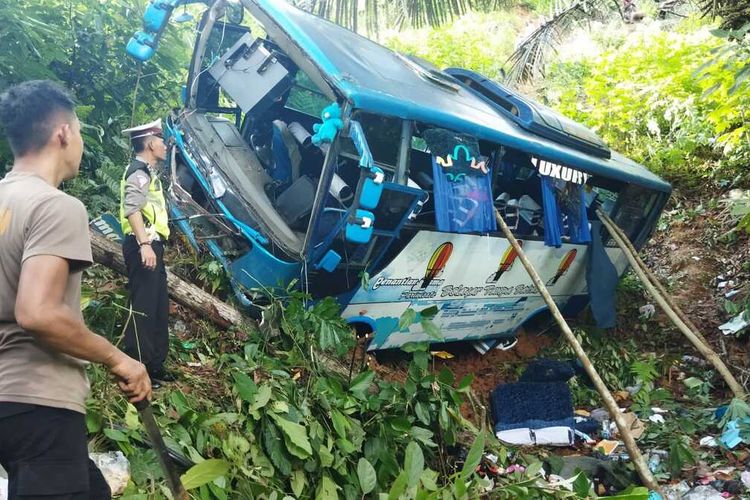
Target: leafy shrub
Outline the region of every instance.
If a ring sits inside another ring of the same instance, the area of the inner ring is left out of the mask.
[[[735,85],[735,74],[742,68],[742,58],[733,56],[737,50],[748,50],[738,44],[719,53],[719,48],[726,44],[705,27],[693,32],[656,32],[652,30],[633,34],[620,46],[592,59],[559,62],[551,68],[552,83],[547,90],[557,107],[565,114],[592,127],[614,148],[647,165],[650,169],[683,187],[701,187],[707,179],[721,186],[748,181],[743,168],[750,159],[750,138],[744,124],[750,105],[750,89],[746,83]]]

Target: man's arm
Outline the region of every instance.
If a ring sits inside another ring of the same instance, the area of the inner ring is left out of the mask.
[[[156,255],[149,243],[142,245],[140,243],[149,242],[149,238],[146,232],[141,212],[137,211],[129,215],[128,219],[136,239],[140,246],[140,252],[142,264],[148,269],[154,270],[156,266]]]
[[[78,313],[65,304],[64,297],[70,270],[68,260],[60,257],[48,255],[36,255],[25,260],[22,266],[15,307],[15,317],[18,324],[26,330],[35,334],[39,341],[56,350],[76,358],[106,365],[119,380],[119,384],[132,403],[151,397],[151,384],[144,365],[126,355],[104,338],[90,331],[82,321]]]

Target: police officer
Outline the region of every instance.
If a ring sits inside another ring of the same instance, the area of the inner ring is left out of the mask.
[[[130,138],[134,156],[121,181],[120,220],[125,237],[123,241],[123,253],[128,275],[131,306],[125,332],[124,350],[145,364],[152,380],[153,389],[159,388],[163,382],[175,381],[175,377],[165,371],[164,366],[168,351],[168,311],[169,307],[166,274],[163,258],[164,244],[169,236],[168,215],[158,167],[165,160],[167,151],[162,135],[161,121],[157,120],[147,124],[130,128],[122,131]]]

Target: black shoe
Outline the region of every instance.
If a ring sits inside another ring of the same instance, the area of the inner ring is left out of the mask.
[[[157,380],[152,379],[151,383],[152,387],[152,390],[157,390],[161,388],[162,386],[162,384]]]
[[[152,380],[158,380],[159,382],[166,383],[175,382],[178,378],[173,374],[169,372],[163,371],[161,372],[150,376]]]

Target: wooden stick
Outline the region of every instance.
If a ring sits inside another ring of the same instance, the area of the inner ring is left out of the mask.
[[[497,209],[495,209],[495,216],[503,233],[513,247],[537,289],[543,298],[554,318],[561,329],[568,343],[570,344],[601,397],[610,416],[615,421],[622,440],[644,485],[652,490],[660,491],[659,486],[651,472],[633,437],[627,424],[622,415],[616,402],[573,333],[540,277]]]
[[[687,316],[679,307],[658,278],[646,265],[639,256],[637,251],[621,228],[606,214],[598,209],[597,213],[600,219],[610,233],[614,230],[619,235],[647,276],[660,292],[670,306],[680,318],[702,342],[709,345],[706,339],[699,330]]]
[[[735,378],[721,359],[708,344],[692,331],[671,307],[664,297],[650,280],[618,232],[611,224],[611,220],[605,220],[606,215],[597,209],[597,214],[627,258],[631,266],[639,277],[650,294],[669,318],[702,355],[713,365],[726,382],[736,398],[746,399],[746,393],[743,387]]]

